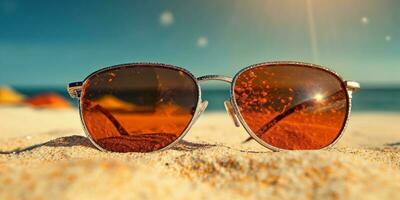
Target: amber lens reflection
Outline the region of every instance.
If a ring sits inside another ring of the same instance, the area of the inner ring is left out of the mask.
[[[85,81],[81,99],[81,105],[82,115],[86,128],[94,142],[104,149],[116,152],[148,152],[158,150],[163,148],[175,141],[180,136],[181,136],[192,120],[196,107],[198,99],[198,88],[194,78],[183,71],[173,68],[169,68],[153,65],[135,65],[119,67],[97,73],[91,76]]]
[[[248,127],[261,139],[268,144],[281,149],[294,150],[320,149],[330,145],[338,138],[346,122],[348,110],[348,96],[343,82],[334,74],[328,71],[318,68],[300,65],[286,65],[279,64],[275,65],[267,65],[255,67],[241,73],[236,80],[234,88],[234,97],[239,109],[239,111]]]

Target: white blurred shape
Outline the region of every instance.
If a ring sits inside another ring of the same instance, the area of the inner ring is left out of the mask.
[[[161,13],[160,18],[159,20],[161,25],[165,26],[169,26],[173,24],[174,22],[174,17],[172,12],[168,11],[163,11],[165,12]]]
[[[385,40],[389,42],[390,41],[392,40],[392,37],[389,35],[388,34],[385,38]]]
[[[365,25],[369,24],[369,18],[364,16],[364,17],[361,18],[361,23]]]
[[[204,48],[208,46],[208,38],[203,36],[201,37],[199,37],[197,41],[197,46],[201,48]]]

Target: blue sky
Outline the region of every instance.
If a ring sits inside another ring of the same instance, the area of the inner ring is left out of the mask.
[[[0,0],[0,85],[36,86],[65,85],[67,82],[81,80],[94,70],[111,65],[132,62],[161,62],[185,67],[196,75],[215,74],[233,75],[242,68],[252,64],[265,61],[288,60],[302,61],[325,65],[338,72],[345,78],[372,85],[377,84],[400,84],[400,1],[396,0],[279,0],[204,0],[200,1],[188,0],[115,0],[62,1],[44,0]]]

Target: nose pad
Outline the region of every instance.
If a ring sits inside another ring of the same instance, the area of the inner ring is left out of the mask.
[[[199,111],[195,117],[196,119],[197,120],[205,110],[206,109],[208,105],[208,101],[202,101],[200,105]]]
[[[233,122],[236,127],[240,127],[240,124],[238,119],[233,109],[232,105],[230,101],[226,101],[224,102],[225,108],[226,110],[229,115],[233,121]]]
[[[201,105],[201,109],[199,113],[200,116],[206,109],[208,105],[208,101],[202,101]]]

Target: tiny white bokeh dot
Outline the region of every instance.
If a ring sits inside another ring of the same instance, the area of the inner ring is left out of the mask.
[[[174,17],[172,12],[168,11],[163,11],[165,12],[161,13],[160,18],[159,20],[161,25],[164,26],[169,26],[173,24],[174,22]]]
[[[361,19],[361,23],[365,25],[369,24],[369,18],[367,17],[362,17]]]
[[[385,40],[388,42],[392,40],[392,37],[390,35],[386,35],[388,36],[385,36]]]
[[[197,46],[201,48],[204,48],[208,46],[208,38],[203,36],[201,37],[199,37],[197,41]]]

